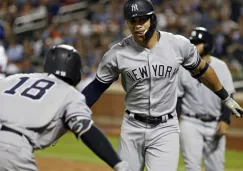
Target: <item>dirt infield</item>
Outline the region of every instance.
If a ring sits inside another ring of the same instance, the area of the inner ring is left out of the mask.
[[[107,166],[92,164],[78,162],[62,160],[61,159],[45,158],[37,157],[37,163],[39,170],[40,171],[114,171]],[[224,171],[239,171],[242,169],[227,169]],[[178,171],[184,171],[184,168],[178,168]],[[205,171],[203,168],[202,171]]]
[[[47,158],[37,157],[37,165],[39,169],[39,171],[113,171],[113,170],[109,168],[109,166],[98,165],[85,163],[70,161],[58,159],[51,158]]]

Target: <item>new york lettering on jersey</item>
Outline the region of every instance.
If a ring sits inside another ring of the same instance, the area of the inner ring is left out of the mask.
[[[164,77],[170,78],[174,76],[178,70],[178,67],[174,68],[171,66],[166,66],[162,64],[154,64],[156,65],[152,65],[152,67],[145,66],[139,67],[125,72],[127,76],[128,77],[132,80],[135,81],[142,80],[140,79],[145,79],[151,77],[161,77],[166,78]],[[151,69],[152,68],[152,71]]]

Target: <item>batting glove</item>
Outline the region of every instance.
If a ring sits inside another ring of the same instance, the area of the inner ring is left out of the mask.
[[[224,100],[221,101],[233,112],[234,116],[235,115],[238,117],[242,117],[243,113],[243,109],[239,106],[239,104],[230,97],[229,97]]]
[[[114,166],[115,171],[132,171],[129,167],[128,163],[124,161],[122,161],[118,163]]]

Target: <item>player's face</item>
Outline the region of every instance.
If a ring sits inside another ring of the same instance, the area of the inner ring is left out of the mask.
[[[134,36],[135,40],[140,41],[144,41],[145,39],[145,34],[148,30],[150,26],[150,17],[148,16],[142,16],[138,17],[135,17],[128,20],[127,21],[128,26],[133,36]]]

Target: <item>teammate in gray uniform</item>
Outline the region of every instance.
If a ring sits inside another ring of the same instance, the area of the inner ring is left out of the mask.
[[[232,104],[231,108],[237,116],[241,116],[242,109],[228,94],[219,81],[213,69],[206,62],[202,60],[198,54],[195,46],[191,44],[189,40],[184,37],[161,31],[156,31],[156,24],[157,20],[154,11],[153,4],[148,0],[128,0],[124,5],[124,17],[132,34],[121,41],[108,50],[104,55],[99,64],[96,77],[82,92],[86,97],[86,103],[91,107],[104,91],[121,75],[122,85],[126,93],[125,100],[125,105],[126,109],[121,129],[118,151],[122,159],[126,160],[134,171],[142,171],[145,164],[147,171],[177,171],[179,152],[179,128],[176,110],[175,109],[177,101],[177,71],[181,65],[192,73],[194,77],[198,78],[225,101],[226,105]]]
[[[181,111],[180,131],[180,143],[185,165],[187,171],[201,171],[201,164],[202,156],[205,164],[206,171],[223,171],[224,169],[226,140],[225,135],[228,129],[230,121],[230,110],[222,105],[221,100],[204,85],[200,83],[200,80],[193,79],[188,71],[183,68],[179,68],[178,95],[181,99],[180,107]],[[198,27],[191,31],[190,42],[195,44],[202,59],[209,63],[210,65],[215,71],[220,81],[227,91],[231,94],[235,93],[231,74],[226,64],[222,61],[210,55],[213,48],[213,36],[208,30],[202,27]]]
[[[0,171],[36,171],[37,167],[34,157],[33,150],[43,149],[49,146],[55,142],[70,129],[75,134],[77,138],[82,140],[87,146],[110,166],[118,171],[130,171],[128,164],[120,159],[104,135],[93,123],[91,116],[91,111],[85,102],[85,97],[73,87],[80,81],[81,75],[81,59],[79,54],[73,47],[66,45],[61,45],[51,48],[47,54],[44,66],[44,73],[24,74],[16,74],[0,80],[0,102],[1,106],[0,111]]]

